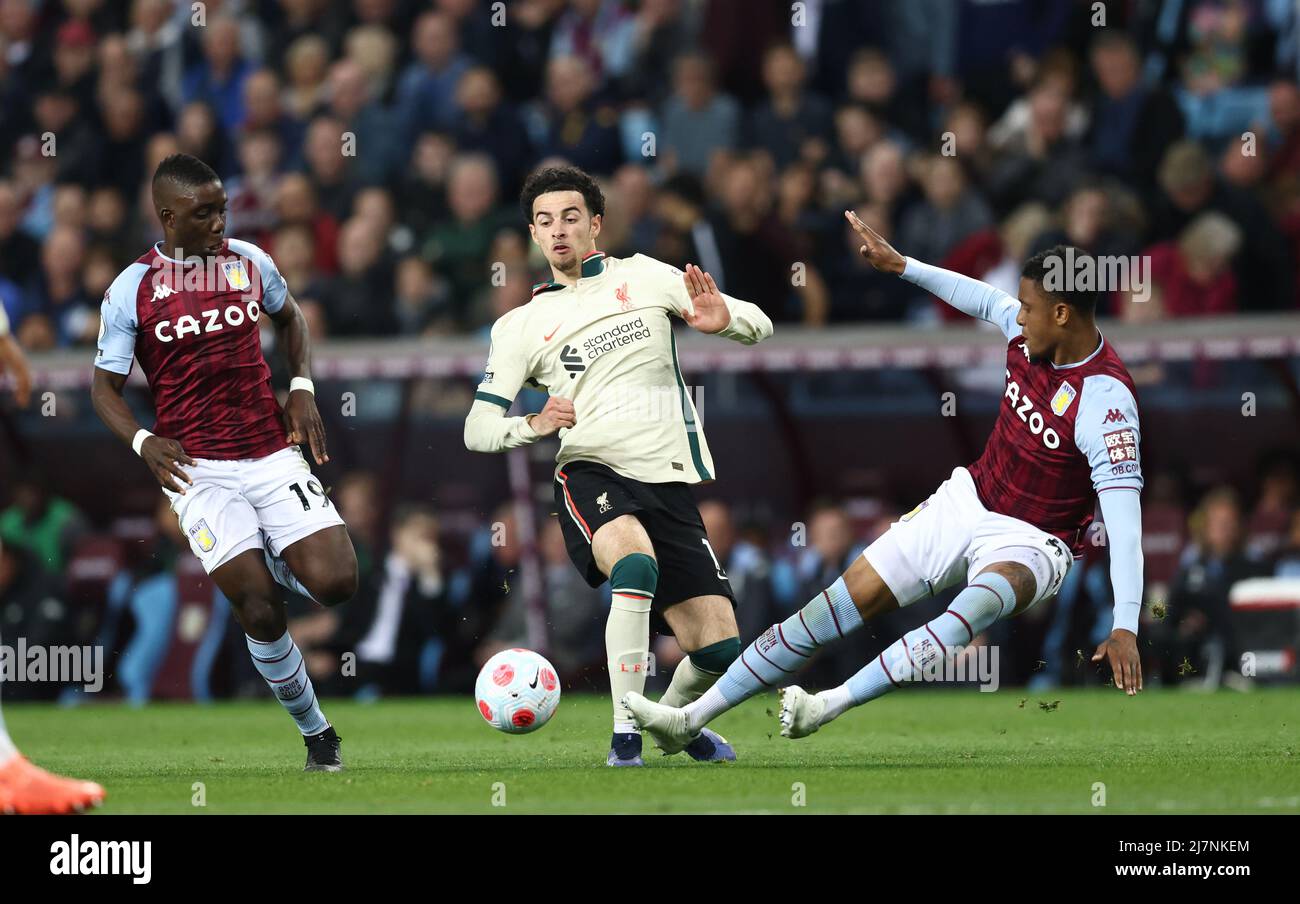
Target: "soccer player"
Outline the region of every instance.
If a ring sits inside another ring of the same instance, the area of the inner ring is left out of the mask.
[[[610,580],[612,599],[605,635],[614,713],[609,766],[641,766],[642,739],[621,699],[626,693],[645,688],[652,611],[657,629],[673,632],[686,655],[677,668],[663,699],[676,706],[691,702],[712,685],[739,651],[734,595],[711,547],[689,485],[714,480],[714,467],[696,409],[678,366],[671,319],[675,315],[699,331],[753,344],[772,334],[771,320],[755,305],[723,295],[709,275],[689,264],[685,273],[641,254],[614,260],[597,249],[606,201],[594,180],[581,170],[565,167],[540,170],[526,181],[520,200],[533,239],[551,266],[553,280],[534,286],[530,303],[504,315],[493,326],[487,367],[466,422],[465,442],[472,451],[497,452],[560,433],[554,488],[555,500],[571,559],[592,587]],[[696,732],[681,745],[695,760],[735,760],[734,750],[715,732]],[[540,412],[523,417],[505,417],[524,384],[548,390],[550,397]]]
[[[140,456],[162,486],[196,555],[234,609],[256,667],[297,725],[308,749],[306,770],[336,772],[342,768],[339,737],[322,713],[300,652],[288,633],[277,582],[326,606],[337,606],[352,597],[357,584],[357,562],[346,528],[296,444],[307,443],[318,466],[328,460],[323,426],[314,400],[308,334],[304,318],[269,255],[248,242],[225,238],[227,195],[217,173],[196,157],[178,153],[161,161],[152,179],[152,197],[165,237],[115,278],[104,298],[92,389],[94,408],[113,433]],[[276,401],[257,326],[262,315],[270,316],[293,377],[285,409]],[[141,428],[122,396],[134,356],[150,386],[157,416],[153,432]]]
[[[34,765],[20,754],[7,731],[2,712],[0,710],[0,814],[54,815],[80,811],[96,805],[105,797],[104,789],[95,783],[68,779],[47,772]],[[25,407],[30,397],[30,373],[20,347],[10,334],[8,319],[4,308],[0,304],[0,376],[11,371],[15,384],[15,397],[20,406]]]
[[[845,214],[863,242],[859,252],[879,271],[900,275],[966,313],[997,325],[1008,338],[1005,394],[993,432],[981,457],[968,468],[958,466],[933,495],[891,526],[838,580],[783,622],[773,625],[744,651],[718,683],[694,703],[679,708],[655,704],[632,692],[627,702],[637,722],[667,751],[678,749],[715,717],[799,670],[820,646],[859,628],[863,622],[963,581],[967,584],[943,614],[902,637],[841,686],[813,695],[792,684],[783,691],[779,718],[783,737],[803,738],[852,708],[874,699],[940,664],[1001,618],[1018,614],[1058,593],[1099,501],[1107,530],[1114,604],[1113,630],[1091,659],[1110,663],[1116,686],[1132,696],[1143,688],[1136,638],[1142,595],[1139,422],[1132,379],[1094,322],[1097,293],[1078,288],[1070,271],[1085,255],[1060,246],[1031,257],[1022,270],[1018,299],[985,284],[902,256],[851,212]]]

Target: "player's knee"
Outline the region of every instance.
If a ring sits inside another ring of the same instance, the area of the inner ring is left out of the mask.
[[[308,584],[314,598],[323,606],[332,607],[346,603],[354,596],[358,588],[358,577],[356,563],[354,562],[348,567],[336,568],[319,579],[314,585]]]
[[[1003,616],[1010,615],[1015,608],[1024,588],[1022,578],[1011,568],[1021,568],[1010,563],[1002,563],[981,573],[970,582],[968,590],[978,589],[983,592],[962,594],[950,605],[949,610],[965,616],[972,625],[977,622],[982,626],[980,630]],[[1033,589],[1033,577],[1026,572],[1031,594]]]
[[[728,667],[740,656],[741,648],[738,636],[734,636],[709,645],[690,653],[689,657],[693,665],[703,671],[715,674],[721,674],[727,671]]]
[[[1059,569],[1047,550],[1022,550],[1017,561],[1002,562],[990,567],[982,575],[997,575],[1006,581],[1014,593],[1013,610],[1023,611],[1036,600],[1052,596],[1057,591],[1068,567]]]
[[[260,639],[269,640],[282,636],[287,628],[283,605],[277,600],[259,593],[249,593],[237,599],[232,598],[231,603],[240,624],[247,635]]]

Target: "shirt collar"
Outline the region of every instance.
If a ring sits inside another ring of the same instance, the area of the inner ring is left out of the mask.
[[[582,259],[580,279],[594,277],[602,274],[606,266],[606,255],[603,251],[595,250]],[[565,288],[564,284],[552,280],[534,284],[530,296],[534,298],[541,294]]]
[[[227,247],[223,239],[222,250],[216,255],[205,255],[200,258],[191,258],[184,260],[179,260],[171,257],[162,251],[162,241],[157,241],[152,248],[160,259],[170,264],[184,266],[199,264],[206,262],[208,257],[214,257],[225,253]]]
[[[1052,363],[1052,367],[1056,370],[1064,370],[1079,367],[1093,360],[1101,352],[1104,347],[1105,343],[1104,335],[1098,331],[1099,339],[1099,343],[1096,349],[1084,359],[1080,361],[1062,365]]]
[[[604,272],[605,266],[605,252],[594,250],[584,258],[581,265],[581,278],[589,278],[599,275]]]

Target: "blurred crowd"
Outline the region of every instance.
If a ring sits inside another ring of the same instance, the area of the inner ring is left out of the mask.
[[[780,0],[250,0],[0,0],[0,300],[29,350],[94,344],[100,298],[115,275],[160,236],[147,189],[155,163],[176,150],[198,154],[223,176],[229,195],[228,235],[253,240],[272,253],[318,338],[478,332],[529,297],[529,286],[545,272],[514,199],[528,171],[563,159],[598,174],[610,200],[601,247],[616,256],[642,251],[674,264],[701,263],[728,293],[760,304],[776,321],[812,324],[870,320],[932,321],[947,314],[909,284],[879,276],[860,260],[840,214],[849,205],[904,252],[1013,289],[1020,260],[1061,240],[1099,254],[1147,256],[1154,293],[1143,305],[1117,292],[1108,313],[1138,319],[1296,308],[1300,241],[1300,27],[1295,4],[1278,0],[1198,0],[1097,4],[1068,0],[808,0],[794,6]]]
[[[608,587],[589,588],[569,561],[557,519],[538,512],[535,542],[528,539],[510,502],[483,518],[448,517],[424,505],[404,504],[384,512],[376,474],[352,471],[332,491],[358,554],[361,587],[353,600],[336,610],[291,598],[289,626],[320,692],[365,698],[402,693],[470,692],[480,664],[502,648],[540,646],[573,690],[605,690],[603,626],[609,604]],[[264,692],[219,594],[205,579],[165,499],[152,517],[121,517],[106,530],[89,531],[86,519],[33,471],[16,485],[12,503],[0,516],[0,633],[36,644],[98,643],[105,648],[110,692],[140,703],[155,697],[209,697]],[[1146,682],[1219,686],[1240,676],[1240,655],[1259,643],[1259,631],[1241,637],[1242,615],[1229,604],[1232,585],[1253,576],[1300,577],[1300,466],[1291,458],[1273,456],[1260,463],[1257,482],[1244,491],[1224,485],[1195,488],[1171,472],[1151,475],[1144,503],[1146,603],[1142,629]],[[802,521],[777,524],[706,496],[700,508],[712,545],[734,588],[741,638],[747,641],[797,609],[842,573],[861,550],[903,512],[893,501],[863,497],[815,504]],[[1037,688],[1103,682],[1081,657],[1110,632],[1112,604],[1104,532],[1094,531],[1085,557],[1076,564],[1057,599],[976,639],[1002,648],[1002,681]],[[941,611],[949,599],[943,595],[875,620],[867,630],[825,650],[806,677],[812,687],[839,683],[904,631]],[[658,682],[664,683],[682,654],[672,637],[660,636],[654,646]],[[5,690],[9,696],[58,694],[58,688],[18,684]],[[1286,635],[1271,631],[1268,642],[1286,646]]]

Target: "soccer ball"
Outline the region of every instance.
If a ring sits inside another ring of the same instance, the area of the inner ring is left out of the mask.
[[[519,734],[532,732],[546,724],[557,709],[561,694],[556,671],[544,657],[531,650],[516,648],[497,653],[485,663],[478,676],[475,689],[476,704],[482,717],[493,727],[506,733]]]

